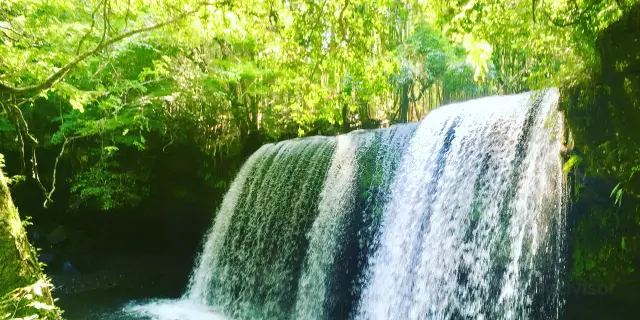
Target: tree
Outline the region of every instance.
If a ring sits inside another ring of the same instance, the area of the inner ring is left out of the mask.
[[[7,103],[1,103],[7,116],[14,119],[22,142],[27,136],[33,144],[32,148],[33,152],[31,157],[33,177],[37,180],[45,196],[45,206],[52,201],[51,197],[55,189],[55,171],[51,191],[47,191],[40,181],[36,166],[36,146],[39,142],[30,134],[28,124],[18,106],[54,86],[81,63],[111,46],[132,36],[175,24],[187,17],[195,14],[204,7],[213,4],[205,2],[195,3],[193,9],[188,9],[174,17],[161,22],[128,30],[130,7],[128,7],[124,19],[124,26],[119,31],[115,31],[114,26],[116,21],[111,20],[112,5],[117,5],[109,0],[102,0],[96,5],[91,14],[90,28],[80,39],[77,44],[76,55],[60,67],[55,67],[57,60],[53,62],[55,72],[44,79],[31,84],[16,87],[0,81],[0,95]],[[8,40],[13,39],[9,34],[14,33],[23,37],[17,41],[18,48],[23,48],[27,46],[26,42],[36,38],[37,33],[33,30],[19,31],[13,28],[14,23],[24,19],[22,10],[32,9],[34,4],[29,2],[20,7],[19,2],[9,1],[4,4],[8,12],[9,23],[3,29],[4,40],[2,39],[5,46],[10,48],[15,46]],[[93,48],[81,53],[83,44],[93,37],[95,26],[102,21],[102,30],[98,41]],[[69,100],[73,107],[82,110],[81,101],[87,99],[85,93],[67,90],[67,94],[71,94]],[[36,58],[35,63],[51,62],[46,54],[42,58],[42,49],[36,46],[35,50],[25,50],[44,59]],[[55,3],[44,6],[53,8],[53,10],[44,12],[54,14],[66,9],[63,3]],[[8,49],[8,59],[11,64],[12,56],[13,50]],[[97,21],[96,13],[102,11],[101,21]],[[10,75],[15,81],[19,81],[20,76]],[[63,155],[66,142],[66,137],[60,154]],[[16,59],[12,63],[23,62]],[[23,24],[24,29],[29,27]]]
[[[9,316],[10,318],[39,316],[51,319],[60,319],[61,313],[54,305],[54,301],[50,292],[51,285],[43,273],[37,258],[36,250],[31,245],[27,239],[23,224],[13,203],[7,184],[7,179],[3,173],[4,159],[0,153],[0,262],[3,266],[0,270],[0,313],[5,317]]]

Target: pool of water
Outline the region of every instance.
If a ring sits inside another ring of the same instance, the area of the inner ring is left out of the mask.
[[[191,266],[190,258],[180,256],[151,254],[138,254],[134,255],[119,255],[103,258],[99,268],[92,270],[81,268],[83,272],[79,274],[58,274],[52,276],[55,286],[54,297],[58,299],[57,304],[64,312],[64,318],[70,320],[93,320],[178,319],[182,320],[219,319],[212,311],[210,307],[201,306],[179,299],[184,292]]]

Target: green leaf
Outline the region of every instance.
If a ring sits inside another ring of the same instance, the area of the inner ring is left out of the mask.
[[[114,153],[119,150],[119,148],[115,146],[108,146],[103,149],[107,152],[108,155],[112,155]]]
[[[35,301],[33,301],[28,305],[36,309],[48,310],[52,310],[55,309],[55,306]]]
[[[563,166],[563,171],[566,173],[572,170],[575,166],[579,165],[582,161],[583,160],[581,156],[577,155],[572,155]]]
[[[81,112],[84,112],[84,104],[80,101],[76,99],[73,98],[69,100],[70,105],[71,103],[72,108]]]
[[[621,187],[621,183],[618,183],[614,188],[611,193],[610,196],[611,197],[613,197],[620,188]]]
[[[624,191],[621,183],[618,183],[612,191],[610,195],[610,197],[614,197],[615,194],[615,201],[614,203],[621,207],[622,203],[622,199]]]

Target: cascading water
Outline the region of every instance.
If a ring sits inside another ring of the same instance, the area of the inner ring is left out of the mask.
[[[557,108],[558,92],[552,90],[502,97],[491,97],[444,107],[432,112],[419,124],[411,124],[371,131],[359,131],[333,138],[319,137],[288,141],[263,146],[244,165],[227,194],[206,239],[182,302],[214,307],[227,317],[238,319],[557,319],[561,313],[564,266],[564,189],[561,157],[562,122]]]
[[[360,300],[356,319],[504,319],[557,318],[559,314],[561,277],[557,268],[562,268],[563,191],[559,136],[562,132],[556,109],[557,93],[552,90],[544,94],[526,94],[506,97],[481,99],[455,106],[450,106],[424,120],[401,164],[392,187],[392,196],[385,208],[380,238],[381,248],[374,254],[368,269],[369,281]]]

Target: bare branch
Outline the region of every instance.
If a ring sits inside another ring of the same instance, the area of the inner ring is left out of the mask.
[[[65,150],[65,148],[69,140],[65,137],[60,152],[56,158],[53,170],[52,179],[52,185],[51,190],[47,193],[45,193],[45,201],[43,207],[47,208],[49,202],[53,202],[52,197],[56,189],[56,181],[58,164],[60,159],[63,155]]]
[[[60,130],[64,139],[60,152],[56,157],[53,169],[52,178],[52,184],[51,189],[47,194],[45,190],[45,201],[43,205],[44,208],[47,208],[49,202],[52,202],[52,197],[56,189],[57,170],[60,158],[63,156],[66,146],[69,140],[64,133],[64,116],[62,112],[62,108],[59,106],[59,111],[61,122]]]
[[[32,164],[31,168],[33,177],[36,182],[46,198],[45,203],[45,207],[48,202],[53,202],[49,197],[46,189],[40,180],[37,168],[37,162],[36,151],[38,142],[36,138],[30,134],[27,122],[26,121],[22,112],[17,104],[9,104],[8,107],[13,109],[11,112],[15,119],[19,137],[24,151],[24,144],[22,136],[25,135],[31,140],[32,144],[32,151],[31,158]]]

